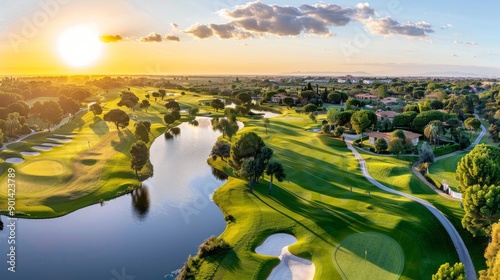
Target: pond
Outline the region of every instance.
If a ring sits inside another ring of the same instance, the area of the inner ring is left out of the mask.
[[[200,244],[212,235],[219,236],[225,228],[223,215],[217,206],[210,200],[213,193],[224,181],[206,162],[212,146],[220,134],[213,131],[208,118],[199,118],[197,127],[185,123],[179,126],[181,133],[168,141],[160,134],[151,146],[151,160],[154,166],[154,176],[143,183],[143,187],[130,195],[126,195],[100,205],[93,205],[60,218],[35,220],[18,219],[16,227],[17,269],[16,273],[9,272],[7,262],[8,247],[7,238],[9,233],[7,217],[3,216],[4,230],[0,232],[0,279],[74,279],[78,280],[97,279],[172,279],[176,276],[170,273],[180,268],[190,254],[195,255]]]

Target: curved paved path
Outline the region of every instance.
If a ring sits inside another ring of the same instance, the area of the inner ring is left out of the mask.
[[[455,198],[443,192],[427,181],[423,175],[416,169],[420,163],[420,161],[418,161],[413,164],[411,168],[414,175],[415,175],[425,184],[431,189],[440,195],[447,198],[459,201],[463,199]],[[471,150],[478,144],[479,144],[482,139],[486,133],[486,129],[482,124],[481,127],[481,133],[476,139],[465,151],[467,152]],[[434,162],[459,154],[463,153],[465,152],[460,150],[454,152],[437,157],[436,157]],[[479,118],[479,115],[475,114],[476,118],[480,119]]]
[[[359,153],[353,146],[351,142],[346,141],[347,145],[359,162],[362,173],[367,180],[378,188],[393,194],[399,195],[410,199],[419,203],[428,209],[441,223],[449,235],[458,254],[460,260],[463,264],[465,268],[466,276],[468,280],[476,280],[477,278],[474,266],[467,248],[458,232],[447,218],[440,211],[427,201],[406,193],[400,192],[387,187],[383,185],[371,177],[371,176],[367,170],[366,163]]]

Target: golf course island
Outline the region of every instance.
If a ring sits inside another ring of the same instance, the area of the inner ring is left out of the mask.
[[[478,185],[497,186],[500,179],[493,161],[486,171],[469,170],[467,166],[481,162],[483,154],[500,159],[498,150],[486,136],[477,111],[463,113],[479,122],[466,121],[469,131],[462,129],[462,117],[450,111],[433,109],[426,98],[398,99],[389,105],[377,99],[367,101],[350,91],[354,85],[341,85],[333,80],[321,87],[299,79],[287,84],[274,83],[265,78],[243,77],[192,77],[188,79],[140,77],[86,77],[84,82],[54,82],[52,86],[31,95],[14,93],[11,89],[31,83],[46,88],[43,78],[5,80],[0,88],[0,111],[3,146],[0,152],[0,214],[28,222],[32,219],[70,219],[88,210],[95,214],[109,211],[118,216],[124,215],[123,209],[112,206],[123,197],[131,197],[136,223],[161,223],[166,216],[173,216],[189,227],[195,222],[199,227],[219,222],[224,225],[192,244],[182,263],[176,263],[164,273],[165,278],[196,279],[437,279],[451,270],[454,274],[476,280],[480,270],[489,271],[483,255],[499,217],[498,206],[487,204],[492,214],[485,218],[471,195],[479,196]],[[193,190],[193,182],[207,180],[189,160],[202,157],[218,184],[213,190]],[[459,199],[444,191],[438,180],[453,182],[455,193],[462,192],[463,198]],[[218,206],[219,213],[202,220],[195,219],[208,207],[208,203]],[[153,234],[152,241],[161,243],[175,234],[170,233]],[[178,160],[180,171],[156,171],[168,163],[174,168]],[[191,133],[202,129],[217,134],[212,138]],[[191,153],[203,144],[213,147],[202,154]],[[448,102],[465,102],[450,94]],[[356,90],[370,92],[371,83]],[[179,179],[186,187],[171,183],[172,178]],[[174,235],[188,235],[193,231],[187,229]],[[461,174],[472,171],[468,182]],[[410,81],[422,86],[430,81]],[[158,201],[168,198],[172,201],[159,205]],[[195,191],[204,191],[202,196],[194,196]],[[414,173],[417,168],[422,178]],[[188,162],[179,162],[183,156]]]

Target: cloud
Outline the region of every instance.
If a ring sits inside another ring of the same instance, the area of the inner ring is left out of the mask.
[[[476,42],[471,42],[457,41],[453,41],[454,44],[463,45],[465,45],[474,46],[479,44]]]
[[[122,37],[121,35],[102,35],[98,38],[100,38],[101,42],[106,43],[113,43],[118,42],[124,39]]]
[[[372,33],[380,35],[392,35],[396,34],[401,35],[416,37],[426,37],[428,33],[433,33],[433,31],[430,24],[424,21],[415,23],[409,22],[403,24],[389,17],[377,19],[371,18],[364,20],[366,26]]]
[[[139,41],[144,42],[162,42],[162,36],[160,34],[153,32],[148,35],[139,39],[141,40]]]
[[[454,27],[454,26],[450,24],[444,24],[440,27],[442,30],[453,29]]]
[[[211,28],[206,25],[199,24],[195,24],[188,29],[183,32],[190,34],[191,34],[196,37],[202,39],[211,37],[214,33]]]
[[[214,36],[224,39],[244,39],[253,37],[274,36],[287,36],[296,37],[302,35],[313,35],[327,37],[334,36],[329,28],[346,26],[354,21],[360,22],[366,26],[372,33],[382,35],[399,35],[419,37],[425,37],[430,33],[434,32],[429,23],[423,22],[414,23],[410,22],[403,24],[389,17],[377,18],[377,12],[367,3],[361,3],[353,7],[342,7],[338,5],[321,3],[313,5],[302,5],[298,7],[290,6],[269,5],[258,1],[238,6],[231,10],[225,9],[218,13],[227,18],[228,22],[220,24],[195,24],[183,31],[200,39],[205,39]]]
[[[164,39],[168,41],[175,41],[180,42],[180,38],[177,36],[171,35],[167,35]]]

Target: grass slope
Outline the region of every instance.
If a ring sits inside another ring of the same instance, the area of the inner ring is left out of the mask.
[[[437,194],[411,173],[411,166],[418,158],[410,158],[401,157],[397,158],[391,157],[379,157],[366,153],[360,152],[367,163],[368,170],[374,179],[391,188],[417,196],[430,202],[440,210],[446,216],[459,232],[468,249],[477,271],[485,268],[485,260],[483,256],[487,243],[486,238],[473,238],[471,234],[461,226],[461,222],[464,212],[459,202],[444,197]],[[446,262],[454,263],[454,260],[447,260]],[[436,272],[439,267],[436,263]]]
[[[214,200],[226,215],[233,217],[222,236],[234,249],[224,257],[203,262],[198,275],[197,279],[264,279],[278,262],[276,258],[262,256],[254,253],[254,249],[271,234],[282,232],[290,233],[297,237],[298,242],[289,248],[292,253],[312,261],[316,267],[315,279],[343,279],[333,264],[332,254],[343,239],[354,234],[364,232],[373,232],[385,235],[393,239],[404,249],[404,268],[400,279],[429,279],[441,264],[447,261],[456,261],[457,257],[450,239],[440,224],[425,208],[414,202],[380,191],[369,184],[360,173],[357,162],[348,149],[335,145],[314,133],[307,132],[303,129],[311,123],[307,116],[288,113],[281,116],[271,119],[270,132],[266,135],[262,122],[249,121],[241,133],[252,131],[258,133],[275,152],[275,159],[284,163],[288,177],[288,181],[277,183],[271,196],[267,194],[268,178],[266,177],[255,189],[254,193],[248,193],[248,182],[231,177],[226,184],[217,190],[214,196]],[[225,164],[219,160],[212,165],[221,167]],[[372,195],[366,194],[369,189]]]
[[[165,129],[163,115],[166,111],[164,105],[166,101],[150,99],[152,105],[147,112],[140,110],[133,111],[124,107],[120,108],[128,113],[131,119],[129,127],[118,131],[114,125],[103,121],[103,115],[111,109],[119,108],[117,105],[121,89],[114,89],[89,99],[100,99],[103,103],[104,114],[95,117],[91,112],[85,111],[77,114],[72,120],[55,131],[36,134],[16,143],[9,145],[6,150],[0,151],[0,184],[6,185],[6,168],[13,167],[16,171],[17,184],[16,197],[16,210],[19,215],[23,215],[33,218],[44,218],[60,216],[89,205],[114,198],[127,192],[129,188],[139,184],[130,166],[130,146],[137,141],[133,134],[135,121],[148,120],[152,122],[151,135],[151,143],[154,138],[162,134]],[[192,92],[182,96],[178,91],[176,98],[183,109],[189,108],[196,105],[198,100],[209,96],[196,97]],[[33,147],[44,143],[63,144],[48,151],[43,151],[37,156],[24,156],[19,153],[23,151],[32,152],[37,151]],[[0,188],[0,212],[7,212],[7,188]],[[147,92],[155,88],[134,88],[130,89],[142,100]],[[9,164],[3,160],[11,157],[21,157],[26,160],[20,164]],[[71,138],[71,142],[61,143],[46,138]],[[181,121],[189,121],[190,117],[183,115]],[[201,107],[202,111],[208,112],[209,108]],[[143,173],[147,173],[147,168],[143,168]],[[54,134],[68,135],[66,137]]]

